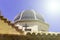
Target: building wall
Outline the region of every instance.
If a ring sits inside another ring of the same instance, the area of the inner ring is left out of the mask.
[[[10,24],[9,26],[7,22],[4,22],[4,20],[0,19],[0,34],[16,34],[20,35],[21,34],[14,29],[16,28],[13,28]]]
[[[48,24],[42,23],[44,22],[32,21],[23,21],[21,22],[22,21],[15,23],[16,26],[20,26],[18,28],[23,30],[24,32],[25,27],[22,27],[26,24],[29,26],[28,29],[31,29],[33,33],[34,32],[43,31],[48,31],[48,26],[49,28]]]

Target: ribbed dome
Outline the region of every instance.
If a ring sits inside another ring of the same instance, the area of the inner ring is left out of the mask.
[[[15,17],[14,21],[26,20],[40,20],[44,22],[44,21],[43,17],[36,12],[37,11],[31,10],[23,10],[20,14]]]

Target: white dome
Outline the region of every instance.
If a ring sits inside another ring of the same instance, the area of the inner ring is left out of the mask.
[[[38,14],[36,11],[32,10],[23,10],[22,12],[15,17],[14,21],[26,20],[40,20],[44,22],[44,17],[43,19],[42,15]]]

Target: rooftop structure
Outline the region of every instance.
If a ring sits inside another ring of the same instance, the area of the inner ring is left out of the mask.
[[[43,22],[44,22],[44,17],[43,19],[42,15],[38,14],[36,11],[32,10],[24,10],[16,16],[14,21],[26,20],[39,20]]]
[[[34,10],[24,10],[18,14],[14,19],[14,22],[16,26],[20,26],[18,28],[24,31],[36,32],[41,31],[48,31],[49,26],[46,22],[45,24],[45,21],[42,15],[41,15]],[[24,28],[24,26],[25,26],[25,27]]]

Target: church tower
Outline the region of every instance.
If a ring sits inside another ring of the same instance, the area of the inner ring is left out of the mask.
[[[43,19],[42,15],[38,14],[35,10],[23,10],[22,12],[17,15],[14,19],[14,23],[16,27],[17,25],[19,30],[20,28],[22,31],[29,32],[35,32],[44,31],[48,31],[49,25],[46,23],[45,22],[44,17]]]

